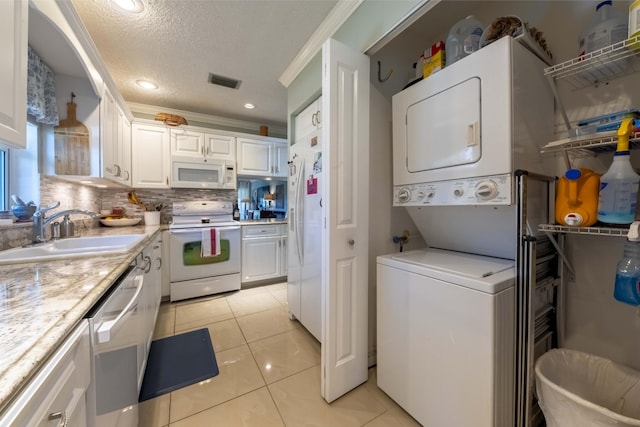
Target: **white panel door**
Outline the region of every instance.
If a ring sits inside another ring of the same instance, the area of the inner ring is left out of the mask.
[[[368,292],[368,228],[369,88],[369,58],[362,54],[332,39],[323,44],[322,109],[323,113],[323,191],[325,227],[322,243],[323,250],[322,285],[323,317],[321,363],[321,394],[329,403],[367,380]]]

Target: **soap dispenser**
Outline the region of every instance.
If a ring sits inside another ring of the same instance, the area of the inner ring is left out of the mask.
[[[69,215],[65,215],[63,221],[60,226],[60,234],[62,238],[66,238],[75,236],[74,235],[74,225],[72,221],[70,219]]]
[[[615,280],[614,297],[618,301],[635,306],[640,305],[640,221],[636,221],[631,224],[624,247],[624,255],[617,265]]]

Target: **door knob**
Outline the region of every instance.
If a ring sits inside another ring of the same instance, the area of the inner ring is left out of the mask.
[[[355,242],[353,239],[350,239],[348,242],[348,243],[350,246],[354,246]]]

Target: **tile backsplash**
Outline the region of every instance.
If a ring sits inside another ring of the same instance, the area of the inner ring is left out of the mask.
[[[51,206],[60,200],[60,206],[56,211],[67,209],[80,209],[98,212],[103,209],[122,208],[129,217],[143,217],[143,211],[139,207],[128,202],[127,193],[132,190],[127,188],[117,189],[101,189],[61,180],[57,178],[43,175],[40,180],[40,190],[41,198],[39,206]],[[150,205],[163,204],[164,206],[161,212],[161,224],[166,224],[170,222],[172,215],[172,202],[192,200],[213,200],[235,202],[237,198],[237,192],[232,190],[180,189],[164,189],[160,190],[142,189],[134,189],[139,200]],[[21,246],[31,241],[31,223],[0,227],[0,250]],[[77,231],[81,235],[82,229],[101,226],[98,221],[86,218],[81,215],[72,215]]]

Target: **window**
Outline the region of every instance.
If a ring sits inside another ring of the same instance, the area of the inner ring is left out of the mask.
[[[11,149],[7,146],[0,143],[0,210],[9,210],[11,205],[10,199],[10,195],[14,194],[21,198],[24,202],[33,201],[37,204],[39,203],[39,181],[40,177],[38,169],[38,142],[40,129],[38,125],[27,123],[27,145],[25,149]]]

